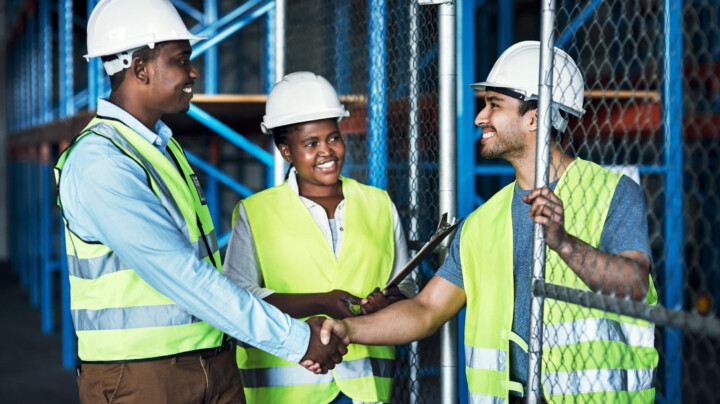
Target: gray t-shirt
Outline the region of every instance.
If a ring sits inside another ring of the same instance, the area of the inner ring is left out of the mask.
[[[623,176],[619,182],[614,193],[599,243],[599,250],[615,254],[631,250],[640,251],[651,257],[647,226],[647,217],[643,194],[640,186],[627,176]],[[516,182],[511,210],[513,229],[513,262],[515,298],[512,330],[527,342],[529,338],[529,323],[532,235],[532,219],[529,215],[530,206],[522,201],[522,197],[529,194],[532,190],[521,190]],[[445,261],[435,274],[462,288],[464,287],[460,257],[459,241],[462,228],[462,224],[456,233]],[[528,359],[527,354],[514,343],[510,343],[510,379],[526,386]],[[554,190],[557,181],[550,184],[550,188]]]

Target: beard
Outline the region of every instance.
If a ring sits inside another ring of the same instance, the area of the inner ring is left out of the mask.
[[[508,158],[518,157],[524,155],[525,150],[525,146],[522,141],[520,134],[515,132],[505,133],[503,135],[499,135],[496,129],[493,128],[496,134],[492,139],[489,145],[481,145],[480,156],[485,159],[503,159],[508,160]]]

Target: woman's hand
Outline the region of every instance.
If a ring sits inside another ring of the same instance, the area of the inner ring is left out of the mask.
[[[357,315],[353,309],[352,305],[360,305],[362,301],[360,298],[342,290],[332,290],[334,291],[327,292],[323,294],[323,313],[333,318],[339,319],[343,319],[347,317],[351,317]]]
[[[394,285],[388,288],[381,291],[378,287],[369,295],[361,301],[361,310],[362,314],[370,314],[380,310],[388,306],[389,305],[405,298],[405,296],[401,294],[399,288]]]

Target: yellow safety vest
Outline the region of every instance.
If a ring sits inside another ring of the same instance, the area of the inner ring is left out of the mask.
[[[544,303],[542,358],[542,384],[545,396],[549,402],[591,402],[598,403],[621,402],[654,402],[653,376],[659,358],[654,346],[654,325],[645,321],[548,299]],[[469,216],[463,228],[460,241],[460,255],[467,301],[465,336],[466,373],[472,403],[505,403],[509,390],[522,391],[522,386],[509,380],[509,344],[511,340],[527,351],[527,343],[512,331],[514,302],[513,273],[513,241],[511,208],[515,184],[511,183]],[[555,192],[564,203],[566,230],[597,249],[614,191],[622,176],[580,159],[574,159],[558,182]],[[590,290],[555,252],[547,248],[545,278],[548,282],[585,290]],[[656,304],[657,295],[651,278],[646,302]]]
[[[377,287],[382,288],[390,278],[394,260],[393,220],[391,202],[386,192],[373,187],[360,184],[350,178],[341,178],[345,203],[344,239],[338,259],[306,207],[287,183],[268,189],[242,201],[247,213],[258,256],[258,262],[266,287],[281,293],[317,293],[340,289],[364,298]],[[353,399],[368,402],[389,401],[391,390],[395,354],[393,346],[367,346],[350,344],[348,353],[332,372],[325,375],[315,375],[302,367],[252,347],[238,348],[238,360],[248,403],[328,403],[341,391]]]
[[[217,347],[222,344],[223,333],[189,313],[146,283],[127,265],[123,259],[106,246],[97,242],[86,242],[72,232],[65,221],[66,250],[68,261],[71,292],[71,312],[78,340],[78,356],[84,361],[124,361],[162,357],[195,350]],[[85,136],[97,135],[107,138],[121,151],[136,162],[146,172],[149,185],[195,249],[198,257],[212,263],[221,271],[221,263],[216,236],[208,208],[201,200],[193,180],[195,176],[180,147],[173,138],[167,145],[175,165],[151,144],[127,126],[118,121],[95,117],[76,140],[61,155],[55,167],[56,181],[59,189],[63,167],[75,144]],[[62,211],[59,194],[56,202]]]

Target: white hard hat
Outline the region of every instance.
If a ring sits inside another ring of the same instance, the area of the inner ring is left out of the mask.
[[[94,8],[88,21],[87,34],[87,43],[88,53],[84,57],[88,60],[94,57],[117,55],[119,59],[125,53],[125,60],[105,67],[109,75],[128,67],[129,58],[135,50],[148,46],[153,49],[155,44],[160,42],[178,40],[199,40],[207,38],[194,35],[189,32],[177,11],[169,0],[101,0]]]
[[[265,113],[261,127],[264,134],[271,134],[273,128],[298,123],[330,118],[335,118],[339,121],[343,118],[349,116],[349,112],[342,105],[334,88],[325,78],[312,72],[302,71],[288,74],[280,81],[275,84],[267,98]]]
[[[524,41],[515,44],[503,52],[494,65],[485,81],[470,85],[474,89],[484,91],[487,87],[509,90],[515,97],[526,101],[538,98],[539,87],[540,51],[540,41]],[[555,46],[554,53],[553,84],[552,94],[553,98],[553,124],[559,131],[564,131],[568,121],[557,112],[558,109],[578,117],[583,116],[584,81],[581,73],[571,56]]]

